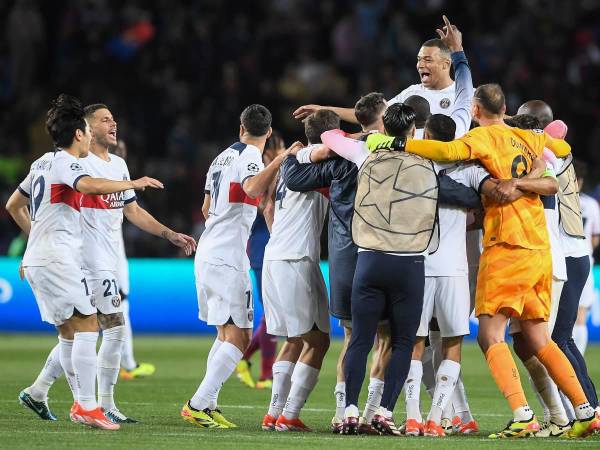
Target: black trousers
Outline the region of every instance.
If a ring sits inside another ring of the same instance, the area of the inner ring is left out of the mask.
[[[590,272],[590,261],[588,256],[578,258],[572,257],[565,257],[568,281],[564,285],[560,299],[556,322],[552,334],[552,338],[567,357],[574,369],[578,379],[590,404],[595,408],[599,405],[595,387],[587,371],[587,366],[572,337],[573,330],[577,316],[580,297]]]
[[[346,405],[357,405],[360,391],[364,380],[368,355],[373,345],[378,323],[381,319],[390,319],[392,355],[385,377],[396,380],[399,386],[403,386],[409,370],[412,352],[423,306],[424,282],[424,256],[400,256],[390,255],[379,252],[364,251],[359,253],[353,282],[351,306],[352,312],[352,332],[345,359]]]

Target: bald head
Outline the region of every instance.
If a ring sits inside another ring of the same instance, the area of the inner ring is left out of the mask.
[[[474,103],[483,110],[484,114],[488,116],[503,116],[505,111],[505,97],[501,87],[498,84],[493,83],[481,85],[477,88],[474,94]]]
[[[519,107],[517,114],[522,115],[524,114],[536,117],[540,121],[543,129],[549,124],[549,123],[553,121],[553,114],[552,110],[548,104],[543,101],[539,100],[530,100],[525,103]]]

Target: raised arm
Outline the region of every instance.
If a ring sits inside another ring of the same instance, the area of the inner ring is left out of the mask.
[[[356,119],[355,112],[354,108],[346,108],[340,107],[324,106],[313,104],[309,104],[298,107],[293,113],[294,118],[299,120],[303,120],[311,114],[321,109],[328,109],[334,112],[339,116],[341,120],[354,124],[358,124],[358,120]]]
[[[321,136],[322,143],[332,150],[340,156],[354,163],[359,167],[363,164],[368,155],[369,151],[366,146],[365,142],[359,141],[346,137],[344,132],[338,129],[325,131]]]
[[[281,175],[287,188],[292,191],[301,192],[307,192],[321,188],[330,187],[332,180],[330,166],[335,161],[331,160],[325,162],[310,164],[301,164],[294,155],[289,155],[283,162],[281,166]]]
[[[128,181],[116,181],[100,178],[95,178],[88,176],[83,176],[74,183],[76,190],[84,194],[91,194],[96,195],[107,194],[125,191],[130,189],[143,190],[147,187],[163,189],[164,187],[160,181],[149,177],[144,177],[136,180]]]
[[[301,142],[296,141],[284,152],[276,156],[263,170],[252,176],[247,178],[243,182],[242,187],[244,191],[249,197],[255,199],[267,191],[273,180],[277,175],[282,161],[294,148],[304,146]]]

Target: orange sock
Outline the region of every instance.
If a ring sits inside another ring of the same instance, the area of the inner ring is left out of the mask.
[[[491,372],[499,388],[509,403],[513,411],[517,409],[528,405],[521,383],[519,373],[511,353],[508,346],[504,341],[490,346],[485,356]]]
[[[550,341],[547,345],[537,352],[537,356],[539,360],[546,368],[550,376],[559,388],[569,399],[574,407],[581,405],[588,402],[585,394],[576,376],[574,369],[567,358],[554,341]]]

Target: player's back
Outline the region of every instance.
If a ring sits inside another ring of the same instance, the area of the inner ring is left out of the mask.
[[[493,125],[473,129],[460,139],[470,147],[472,159],[479,159],[482,164],[495,179],[521,178],[531,171],[534,159],[538,158],[543,152],[545,141],[544,133],[540,130],[526,130],[500,125]],[[543,205],[538,195],[529,193],[513,202],[503,205],[489,201],[485,197],[483,202],[485,210],[484,225],[484,248],[499,243],[534,249],[548,249],[549,243]]]
[[[64,262],[73,261],[80,263],[81,246],[80,205],[81,194],[75,190],[74,186],[80,177],[87,175],[77,158],[62,150],[46,153],[32,164],[29,174],[19,187],[20,191],[30,199],[31,230],[23,262],[23,266],[43,266],[51,262],[58,261]]]
[[[249,270],[249,264],[246,247],[252,225],[256,217],[259,198],[253,199],[246,195],[242,187],[247,178],[257,174],[264,166],[260,150],[252,145],[237,142],[229,147],[216,157],[208,170],[205,193],[210,195],[210,206],[205,230],[200,238],[196,254],[196,260],[208,262],[217,265],[228,265],[240,270]]]

